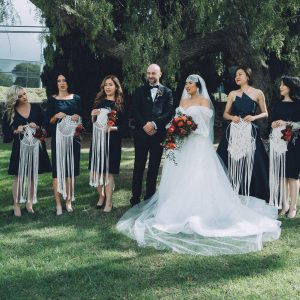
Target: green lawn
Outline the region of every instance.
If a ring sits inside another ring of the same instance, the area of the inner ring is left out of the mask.
[[[39,203],[35,206],[36,216],[31,216],[24,212],[22,218],[18,219],[12,216],[11,195],[12,178],[6,175],[11,146],[0,144],[0,264],[0,299],[300,299],[300,217],[293,220],[282,219],[282,235],[279,241],[267,244],[261,252],[242,255],[211,257],[181,255],[166,251],[160,251],[150,248],[138,248],[136,243],[116,231],[115,224],[124,212],[128,209],[133,159],[133,151],[129,148],[124,150],[120,177],[117,179],[114,200],[115,209],[110,215],[94,209],[97,199],[96,191],[88,185],[87,153],[82,153],[81,174],[76,186],[76,197],[75,212],[57,217],[54,211],[54,203],[50,174],[42,175],[39,180],[38,197]]]

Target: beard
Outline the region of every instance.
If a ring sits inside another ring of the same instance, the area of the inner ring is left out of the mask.
[[[152,85],[154,85],[158,84],[159,80],[155,78],[150,78],[152,79],[147,78],[147,82]]]

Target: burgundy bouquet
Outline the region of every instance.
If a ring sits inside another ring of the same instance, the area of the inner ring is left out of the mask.
[[[81,124],[77,125],[77,126],[75,130],[74,136],[76,137],[80,137],[81,133],[85,130],[84,126]]]
[[[42,142],[46,140],[44,139],[46,139],[48,135],[46,130],[42,128],[36,128],[36,130],[34,134],[33,135],[34,137],[38,139]]]
[[[107,124],[107,125],[111,127],[116,125],[117,115],[117,110],[113,109],[112,111],[107,114],[108,119]]]
[[[281,131],[283,135],[282,136],[281,138],[286,141],[289,142],[292,140],[293,132],[293,130],[291,129],[293,129],[291,125],[287,125],[285,129]]]

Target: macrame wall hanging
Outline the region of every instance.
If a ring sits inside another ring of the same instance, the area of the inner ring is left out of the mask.
[[[239,194],[240,190],[243,195],[249,196],[250,192],[250,186],[252,173],[253,169],[254,155],[256,147],[255,141],[256,137],[253,133],[252,126],[251,122],[246,122],[242,120],[238,123],[231,122],[229,128],[230,126],[230,134],[228,138],[228,167],[229,177],[234,190],[236,194]]]
[[[28,202],[30,199],[34,205],[37,201],[37,189],[39,162],[39,151],[40,143],[39,139],[35,138],[34,135],[37,129],[29,127],[27,124],[24,128],[24,134],[22,139],[20,139],[20,153],[18,173],[17,184],[17,197],[14,201],[18,203],[23,203]]]
[[[284,179],[285,177],[285,170],[287,146],[288,143],[282,137],[282,131],[286,128],[285,124],[284,126],[280,126],[272,129],[270,136],[270,164],[269,177],[270,193],[270,197],[269,204],[277,207],[280,209],[282,208],[282,204],[287,195],[286,194],[287,190],[286,184]]]
[[[94,187],[98,187],[100,185],[108,185],[109,163],[109,145],[110,133],[109,126],[107,126],[109,109],[100,109],[100,113],[97,117],[96,121],[93,124],[93,129],[91,161],[90,178],[89,184]]]
[[[81,118],[77,121],[73,121],[69,115],[64,118],[58,122],[56,132],[56,153],[57,175],[57,190],[63,197],[66,201],[68,194],[72,201],[75,201],[74,194],[74,162],[73,141],[74,135],[76,128],[81,122]],[[71,181],[71,184],[66,185],[66,180],[68,177]]]

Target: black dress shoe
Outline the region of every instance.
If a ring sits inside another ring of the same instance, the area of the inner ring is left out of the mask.
[[[102,205],[100,205],[96,204],[96,209],[101,209],[105,207],[105,200]]]
[[[130,199],[131,207],[132,207],[137,204],[140,203],[140,199],[132,198]]]
[[[96,209],[100,209],[104,208],[106,203],[106,199],[104,197],[104,200],[102,204],[100,205],[99,206],[97,202],[96,206]]]
[[[144,201],[145,201],[152,197],[154,194],[150,195],[151,196],[145,195],[144,197]]]

